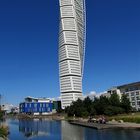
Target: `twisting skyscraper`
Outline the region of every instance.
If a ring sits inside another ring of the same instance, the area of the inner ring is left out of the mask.
[[[62,105],[63,109],[64,108],[69,105],[74,101],[82,97],[82,80],[84,64],[85,45],[86,33],[86,28],[85,30],[86,24],[86,20],[85,0],[59,0],[60,8],[60,17],[59,38],[59,66],[60,86]]]

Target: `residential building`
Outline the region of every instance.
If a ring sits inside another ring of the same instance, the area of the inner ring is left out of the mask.
[[[85,37],[86,31],[85,27],[86,27],[85,0],[59,0],[60,8],[60,18],[59,39],[59,67],[60,87],[62,105],[62,109],[68,106],[73,102],[71,101],[76,101],[77,99],[82,97],[82,81],[84,64],[85,44]]]
[[[140,82],[134,82],[136,83],[132,83],[119,86],[114,87],[108,90],[107,93],[103,94],[103,96],[111,97],[109,96],[114,93],[115,93],[119,95],[120,99],[121,99],[122,94],[126,94],[128,97],[130,101],[131,105],[133,109],[140,110]]]
[[[134,82],[136,83],[132,83],[123,85],[117,87],[120,91],[122,93],[127,94],[131,104],[132,108],[133,108],[140,111],[140,82]]]
[[[119,87],[114,87],[110,89],[102,96],[110,97],[112,93],[113,95],[114,93],[118,95],[121,100],[121,98],[122,94],[120,90],[120,89],[117,88]]]

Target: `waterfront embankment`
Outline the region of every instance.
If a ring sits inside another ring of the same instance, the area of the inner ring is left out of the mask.
[[[66,114],[58,114],[56,113],[56,114],[50,114],[50,115],[27,115],[27,114],[18,114],[19,115],[13,116],[15,118],[16,117],[17,119],[49,119],[49,120],[65,120],[65,116]],[[12,116],[11,116],[12,117]]]

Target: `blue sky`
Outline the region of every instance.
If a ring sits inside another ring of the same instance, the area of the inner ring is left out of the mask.
[[[58,37],[59,11],[58,0],[1,0],[0,3],[0,93],[4,95],[4,101],[9,103],[18,104],[25,96],[46,97],[57,97],[60,95],[59,88],[58,61]],[[83,81],[83,92],[88,93],[91,91],[101,92],[113,86],[138,81],[140,80],[140,7],[140,0],[131,0],[86,0],[87,8],[87,38],[86,53],[84,74]]]

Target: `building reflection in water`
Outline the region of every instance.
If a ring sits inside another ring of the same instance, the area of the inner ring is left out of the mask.
[[[60,124],[58,125],[59,122],[55,121],[45,120],[34,119],[32,120],[19,120],[19,132],[22,132],[26,137],[30,138],[38,136],[46,136],[46,137],[50,135],[55,133],[59,133],[60,136],[61,130],[61,126]],[[57,129],[54,129],[54,125],[55,127]]]
[[[84,131],[83,127],[75,126],[77,125],[72,125],[65,121],[62,121],[61,124],[61,129],[62,133],[61,131],[62,137],[61,135],[62,139],[60,140],[84,140],[85,139],[84,136]]]

